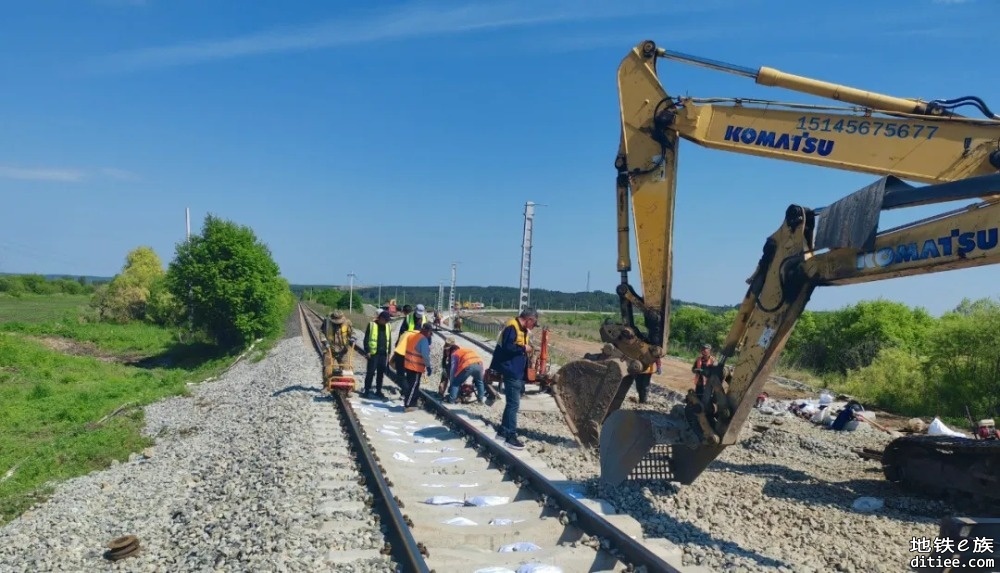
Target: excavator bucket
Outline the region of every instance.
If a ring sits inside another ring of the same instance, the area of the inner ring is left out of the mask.
[[[667,465],[656,474],[666,473],[668,480],[691,484],[721,452],[725,446],[719,445],[700,404],[709,397],[698,398],[691,390],[684,404],[676,404],[670,412],[626,410],[619,409],[632,384],[633,376],[622,373],[622,362],[606,358],[612,351],[606,347],[604,355],[591,355],[586,359],[569,362],[557,372],[553,387],[555,400],[571,432],[584,447],[599,447],[602,482],[614,486],[627,479],[633,471],[650,453],[654,446],[667,446],[667,457],[656,456]]]
[[[557,371],[552,389],[554,398],[571,432],[584,447],[597,447],[599,443],[600,427],[608,413],[620,406],[622,399],[615,399],[623,388],[627,392],[631,378],[623,378],[620,364],[616,361],[597,361],[584,359],[573,361],[566,364]]]
[[[724,446],[701,443],[697,435],[693,433],[683,405],[678,405],[668,414],[646,411],[616,410],[607,417],[602,426],[600,436],[600,461],[602,482],[611,485],[616,485],[626,480],[635,468],[647,455],[654,446],[665,445],[670,448],[666,459],[668,480],[688,484],[692,483],[721,452]]]

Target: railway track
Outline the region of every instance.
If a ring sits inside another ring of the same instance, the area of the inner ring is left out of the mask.
[[[403,571],[491,571],[535,571],[542,572],[605,571],[692,572],[706,569],[681,567],[681,549],[660,539],[643,539],[641,525],[631,517],[616,514],[600,501],[581,498],[566,477],[525,452],[512,452],[494,439],[488,425],[463,414],[460,405],[445,405],[433,394],[421,388],[422,409],[406,414],[397,400],[382,401],[338,394],[333,397],[347,425],[358,430],[349,434],[371,484],[387,535],[387,547]],[[315,343],[320,316],[305,307],[300,307]],[[389,368],[385,376],[398,385],[397,375]]]

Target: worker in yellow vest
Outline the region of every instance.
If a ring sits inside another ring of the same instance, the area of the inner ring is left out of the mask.
[[[426,321],[418,332],[412,332],[406,341],[405,346],[404,371],[408,387],[404,403],[404,411],[410,412],[416,409],[416,404],[419,394],[420,380],[425,371],[428,376],[432,375],[433,370],[431,365],[430,346],[430,340],[433,335],[432,324]]]
[[[448,393],[445,401],[449,403],[455,403],[458,397],[458,393],[462,382],[471,376],[475,387],[478,403],[485,404],[484,364],[480,354],[471,348],[459,348],[452,337],[446,341],[444,351],[449,357],[450,368]]]
[[[403,307],[404,316],[400,326],[399,335],[401,336],[404,332],[420,330],[424,322],[430,322],[426,317],[425,312],[425,308],[423,304],[418,304],[415,309],[408,304]]]
[[[489,368],[500,374],[505,400],[505,406],[497,432],[497,438],[502,439],[508,448],[520,450],[525,447],[517,435],[517,421],[520,399],[524,390],[529,358],[533,351],[529,339],[529,331],[536,326],[539,316],[535,309],[526,306],[517,316],[506,323],[499,336]]]
[[[388,311],[381,311],[374,321],[369,323],[365,333],[363,346],[366,352],[367,360],[366,373],[362,397],[367,398],[371,396],[371,388],[374,377],[376,384],[375,397],[383,400],[387,399],[382,390],[384,375],[386,369],[391,341],[391,329],[389,323],[391,316]]]

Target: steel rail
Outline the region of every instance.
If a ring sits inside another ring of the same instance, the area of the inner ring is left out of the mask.
[[[520,477],[530,487],[543,496],[541,501],[547,503],[552,500],[574,525],[585,532],[602,540],[601,548],[613,555],[632,570],[640,570],[643,566],[647,572],[683,573],[645,547],[642,543],[616,527],[602,516],[569,494],[563,491],[527,463],[516,456],[503,446],[489,439],[487,435],[453,412],[422,387],[419,392],[424,402],[436,416],[464,436],[471,438],[477,445],[486,450],[486,460],[497,462]],[[386,369],[386,376],[401,388],[399,376],[390,363]],[[465,338],[482,346],[487,343]],[[356,345],[358,352],[364,353],[363,349]],[[492,354],[492,349],[487,346],[486,350]],[[435,333],[444,336],[441,331]]]
[[[382,522],[388,524],[393,534],[401,543],[395,545],[389,542],[389,550],[406,572],[431,573],[423,554],[422,544],[418,543],[413,536],[408,524],[408,519],[403,515],[398,501],[393,494],[383,473],[378,459],[372,451],[355,413],[344,394],[337,392],[332,392],[334,399],[343,415],[344,425],[358,448],[366,483],[375,485],[375,505],[381,509]],[[319,334],[306,313],[307,310],[317,317],[322,318],[315,310],[299,304],[300,312],[315,347],[322,361],[322,352]],[[356,345],[355,350],[361,350]]]

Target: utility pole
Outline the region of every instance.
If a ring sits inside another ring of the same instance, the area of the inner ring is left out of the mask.
[[[519,302],[518,311],[523,310],[530,305],[530,278],[531,256],[534,209],[535,206],[545,206],[529,201],[525,203],[522,251]]]
[[[439,281],[439,289],[437,305],[437,310],[443,314],[443,281]]]
[[[586,292],[590,293],[590,272],[589,269],[587,273]]]
[[[452,263],[451,268],[451,280],[449,298],[449,312],[453,311],[455,306],[455,291],[456,281],[457,267],[457,263]]]
[[[350,283],[349,290],[349,312],[353,313],[353,281],[356,276],[353,272],[348,274],[349,279]]]
[[[381,282],[378,287],[378,299],[377,303],[379,308],[381,308],[382,303],[381,290],[382,284],[381,286]]]

